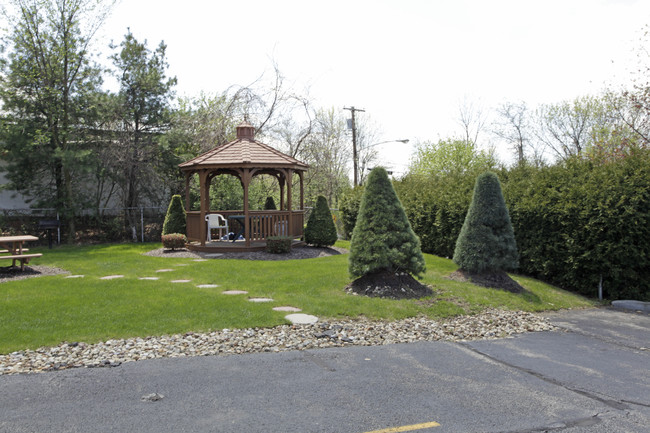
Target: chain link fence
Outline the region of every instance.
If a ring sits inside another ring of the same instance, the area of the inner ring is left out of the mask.
[[[160,241],[163,224],[167,208],[157,207],[140,207],[138,208],[108,208],[85,210],[79,213],[74,219],[75,225],[74,242],[87,244],[94,243],[117,242],[131,241],[136,242],[145,242]],[[28,234],[38,236],[42,244],[47,244],[50,236],[55,243],[65,242],[68,238],[69,224],[55,209],[40,208],[42,209],[0,209],[0,233],[5,236]]]

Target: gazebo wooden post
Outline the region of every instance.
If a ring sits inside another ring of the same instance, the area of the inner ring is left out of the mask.
[[[243,168],[242,178],[243,177],[242,181],[244,188],[244,195],[243,199],[244,211],[244,233],[245,243],[248,248],[251,244],[250,236],[250,232],[249,207],[249,187],[251,178],[250,177],[250,168]]]
[[[287,199],[288,221],[288,235],[293,237],[293,223],[292,200],[292,178],[293,170],[289,169],[287,172]]]
[[[284,203],[285,205],[284,197],[285,177],[285,173],[280,173],[279,177],[278,175],[278,180],[280,188],[280,199],[279,210],[284,210]]]
[[[207,235],[207,231],[206,227],[205,218],[209,210],[209,181],[208,170],[204,170],[199,171],[200,195],[200,214],[199,223],[200,227],[199,232],[201,246],[205,246]]]
[[[297,171],[300,181],[300,210],[304,211],[304,191],[303,172],[301,171]]]
[[[190,211],[190,182],[191,176],[194,174],[191,172],[186,172],[185,175],[185,209],[186,211]]]

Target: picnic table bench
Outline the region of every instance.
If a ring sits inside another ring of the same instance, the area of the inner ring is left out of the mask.
[[[7,255],[1,255],[0,260],[5,259],[12,260],[12,267],[16,267],[16,262],[19,261],[21,266],[21,270],[24,270],[25,264],[29,263],[30,259],[43,256],[41,253],[26,254],[29,250],[28,248],[24,248],[23,246],[25,242],[38,240],[37,237],[29,235],[22,235],[18,236],[0,236],[0,246],[4,247],[4,249],[0,250],[0,254],[9,254]]]

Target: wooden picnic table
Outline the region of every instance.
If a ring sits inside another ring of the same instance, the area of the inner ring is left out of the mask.
[[[12,267],[16,267],[16,261],[20,261],[21,265],[21,270],[24,270],[24,265],[32,258],[43,256],[41,253],[31,254],[26,254],[29,250],[24,247],[25,242],[33,241],[37,241],[38,237],[30,235],[22,235],[18,236],[0,236],[0,246],[5,249],[0,250],[0,254],[9,254],[7,255],[0,255],[0,259],[7,259],[12,260]]]

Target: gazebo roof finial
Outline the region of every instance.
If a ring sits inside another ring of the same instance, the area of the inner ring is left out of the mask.
[[[246,115],[243,122],[238,125],[236,129],[237,133],[237,139],[246,139],[254,142],[255,129],[248,121]]]

